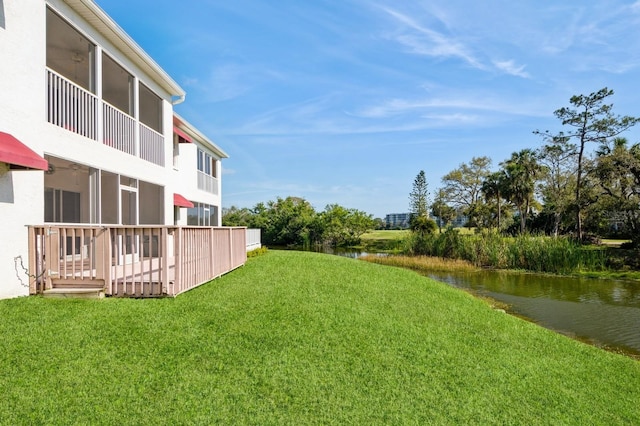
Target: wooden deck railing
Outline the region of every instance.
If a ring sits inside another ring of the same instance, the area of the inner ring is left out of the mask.
[[[125,297],[145,297],[174,296],[198,286],[243,265],[246,261],[246,228],[175,227],[167,226],[148,227],[142,226],[131,227],[123,226],[106,227],[67,225],[29,226],[29,244],[30,294],[40,294],[52,288],[103,288],[106,295]]]

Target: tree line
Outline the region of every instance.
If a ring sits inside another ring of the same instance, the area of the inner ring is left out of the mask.
[[[631,239],[636,246],[640,243],[640,143],[630,144],[621,134],[639,122],[640,118],[614,115],[612,104],[605,103],[614,91],[604,88],[591,94],[570,97],[570,106],[557,109],[553,114],[562,122],[563,130],[556,133],[548,131],[533,131],[542,138],[542,146],[536,150],[528,148],[514,153],[507,159],[498,164],[497,170],[492,170],[492,160],[484,156],[473,158],[442,177],[442,186],[436,193],[431,212],[446,224],[458,213],[468,217],[468,226],[484,229],[496,229],[505,233],[520,234],[528,232],[545,233],[551,235],[570,235],[581,241],[592,237],[617,236]],[[409,200],[414,200],[416,183],[421,179],[419,173]],[[415,216],[423,214],[413,208]],[[590,144],[596,149],[588,152]]]
[[[607,102],[614,92],[607,87],[587,95],[577,95],[570,98],[568,107],[559,108],[553,113],[561,121],[562,131],[556,132],[534,130],[534,134],[540,136],[543,145],[536,149],[527,148],[513,153],[493,170],[491,158],[485,156],[475,157],[444,175],[431,203],[424,171],[416,176],[409,198],[411,228],[419,234],[432,233],[438,226],[445,227],[461,214],[468,219],[467,226],[498,231],[505,234],[542,233],[555,236],[568,235],[579,241],[606,236],[630,238],[635,246],[640,245],[640,143],[631,144],[620,135],[639,122],[640,118],[613,114],[613,105]],[[383,227],[383,222],[362,211],[332,204],[318,213],[308,201],[297,197],[278,198],[274,201],[262,202],[251,208],[234,207],[223,209],[222,223],[226,226],[243,226],[261,228],[263,244],[283,246],[294,245],[327,244],[335,246],[359,244],[361,235],[369,230]],[[436,217],[438,225],[429,217]]]
[[[239,208],[234,206],[223,210],[222,222],[223,226],[243,226],[262,229],[262,243],[277,246],[308,246],[312,244],[325,244],[333,246],[345,246],[358,244],[362,235],[366,232],[376,227],[376,222],[371,215],[359,210],[344,207],[337,204],[327,205],[323,211],[317,212],[309,202],[302,198],[289,196],[283,199],[279,197],[274,201],[261,202],[252,208]]]

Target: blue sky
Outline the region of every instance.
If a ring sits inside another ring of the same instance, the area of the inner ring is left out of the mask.
[[[640,116],[640,1],[562,1],[378,0],[277,0],[187,0],[97,0],[98,4],[187,91],[186,101],[175,109],[231,155],[223,163],[223,206],[253,207],[257,203],[291,195],[305,198],[319,211],[332,202],[379,216],[407,211],[412,182],[420,170],[425,170],[431,194],[441,186],[441,177],[474,156],[489,155],[495,168],[515,150],[540,147],[541,139],[531,133],[534,129],[557,131],[561,128],[552,111],[568,105],[571,95],[592,93],[606,86],[616,91],[611,100],[617,114]],[[639,142],[638,128],[624,135],[632,142]]]

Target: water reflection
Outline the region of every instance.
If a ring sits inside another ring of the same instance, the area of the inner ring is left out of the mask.
[[[640,284],[635,282],[551,276],[531,274],[484,271],[475,273],[429,273],[428,276],[456,287],[472,290],[477,293],[508,304],[511,312],[526,317],[543,326],[583,340],[624,350],[636,354],[640,354]]]

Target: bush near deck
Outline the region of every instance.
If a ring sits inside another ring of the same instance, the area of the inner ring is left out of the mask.
[[[496,310],[467,294],[407,270],[314,253],[272,251],[250,260],[246,266],[174,299],[49,300],[36,297],[0,301],[0,393],[0,424],[513,424],[640,424],[640,363],[567,338]]]

